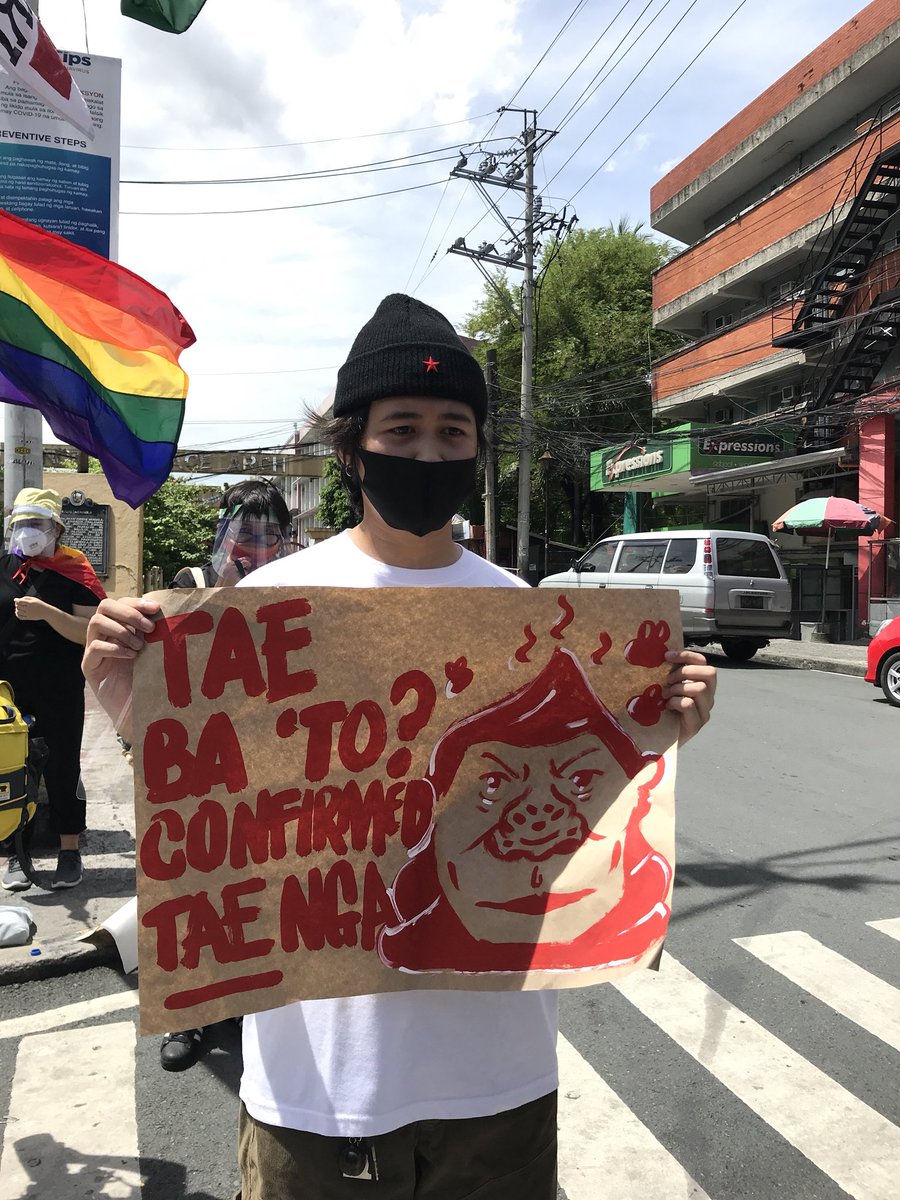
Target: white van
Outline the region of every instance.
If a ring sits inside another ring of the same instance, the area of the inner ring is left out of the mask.
[[[541,579],[540,588],[655,588],[678,588],[685,642],[703,646],[716,641],[731,659],[748,660],[773,637],[788,637],[791,633],[791,587],[773,544],[766,536],[749,532],[714,530],[685,530],[621,535],[598,540],[569,570]]]

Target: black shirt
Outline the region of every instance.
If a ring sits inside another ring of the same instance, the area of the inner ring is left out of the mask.
[[[6,552],[0,556],[0,676],[14,680],[28,675],[37,686],[84,686],[80,665],[84,646],[67,639],[53,629],[45,620],[22,621],[15,618],[14,600],[25,595],[35,596],[63,612],[72,614],[74,606],[97,607],[99,598],[84,585],[49,569],[38,570],[30,569],[23,585],[12,577],[22,567],[22,559]]]
[[[174,589],[193,589],[198,586],[192,570],[189,566],[180,569],[169,586]],[[216,586],[217,574],[214,570],[211,562],[207,562],[199,569],[202,573],[204,581],[203,587],[211,588]]]

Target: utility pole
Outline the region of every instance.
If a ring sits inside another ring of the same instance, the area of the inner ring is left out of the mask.
[[[43,487],[43,430],[41,414],[37,410],[17,405],[6,404],[4,415],[4,513],[9,512],[19,491],[26,487]],[[30,0],[32,10],[37,17],[39,8],[39,0]]]
[[[525,212],[523,236],[524,246],[524,272],[522,292],[522,365],[521,374],[517,525],[517,573],[522,580],[528,576],[530,550],[531,486],[531,453],[533,410],[534,296],[534,150],[536,135],[536,111],[534,124],[530,128],[526,110],[523,137],[525,152]]]
[[[536,156],[555,135],[555,131],[537,128],[537,110],[504,107],[497,111],[522,113],[524,127],[511,148],[504,150],[474,146],[460,149],[460,160],[450,173],[452,177],[465,178],[474,185],[506,231],[498,240],[507,250],[487,241],[474,248],[467,247],[464,237],[457,238],[447,251],[470,258],[493,289],[522,333],[522,375],[521,379],[516,570],[523,579],[527,575],[529,563],[531,507],[531,469],[533,413],[534,310],[536,284],[534,268],[535,257],[541,250],[540,238],[547,233],[561,240],[572,228],[578,219],[565,207],[560,213],[543,207],[542,197],[535,195],[534,170]],[[517,309],[484,264],[523,271],[521,306]],[[519,216],[507,217],[493,200],[486,185],[522,195],[525,211]],[[469,167],[469,155],[484,154],[477,167]]]
[[[486,452],[484,465],[485,479],[484,509],[485,523],[485,558],[492,563],[497,563],[497,527],[496,476],[497,460],[495,418],[498,388],[497,383],[497,349],[490,348],[487,352],[484,372],[488,398],[488,416],[485,425]]]

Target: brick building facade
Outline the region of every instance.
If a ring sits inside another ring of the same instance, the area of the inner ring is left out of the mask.
[[[752,443],[756,434],[782,438],[785,455],[695,475],[685,492],[704,502],[703,523],[768,530],[770,522],[804,495],[837,494],[856,498],[898,522],[896,425],[900,402],[900,14],[895,0],[874,0],[661,179],[651,191],[651,222],[656,231],[688,245],[657,272],[654,281],[654,323],[683,336],[685,346],[654,365],[653,402],[657,417],[686,423],[706,436],[724,434]],[[896,523],[885,541],[843,537],[833,543],[826,592],[834,637],[852,638],[866,622],[900,609],[900,545]],[[824,540],[780,535],[782,553],[798,582],[800,607],[814,611],[823,587]]]

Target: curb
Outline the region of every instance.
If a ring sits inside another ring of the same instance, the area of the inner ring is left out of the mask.
[[[67,941],[38,947],[33,943],[21,949],[40,949],[42,954],[33,957],[29,955],[9,962],[0,963],[0,987],[48,978],[58,977],[89,970],[101,965],[113,965],[120,962],[119,957],[114,944],[97,946],[93,944]]]
[[[784,655],[768,649],[757,653],[752,661],[797,669],[816,670],[864,678],[866,671],[866,664],[836,659],[819,658],[814,656]]]

